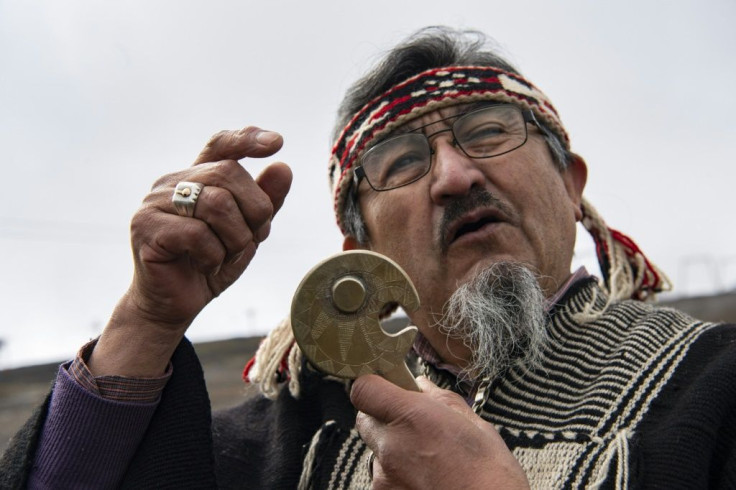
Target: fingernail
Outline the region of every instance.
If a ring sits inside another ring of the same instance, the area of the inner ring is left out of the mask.
[[[234,265],[238,263],[243,257],[245,253],[245,251],[241,251],[232,257],[229,262],[230,265]]]
[[[280,136],[278,133],[269,131],[260,131],[256,136],[256,141],[260,144],[265,146],[269,146],[274,143],[278,140]]]

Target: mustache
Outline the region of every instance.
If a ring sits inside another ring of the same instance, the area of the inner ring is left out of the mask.
[[[443,254],[446,252],[453,237],[449,236],[449,230],[453,223],[464,215],[479,208],[490,207],[498,209],[507,217],[514,216],[509,206],[486,189],[477,187],[472,189],[467,195],[459,197],[451,201],[446,205],[439,225],[437,231],[436,242]]]

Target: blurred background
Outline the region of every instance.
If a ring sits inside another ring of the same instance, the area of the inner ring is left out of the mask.
[[[287,313],[292,295],[301,278],[316,262],[340,250],[341,238],[333,220],[326,171],[334,113],[347,87],[390,47],[421,26],[441,24],[482,30],[492,36],[514,64],[553,100],[571,136],[573,149],[590,165],[586,194],[612,227],[627,232],[672,279],[677,289],[663,300],[729,296],[736,286],[736,228],[732,225],[735,135],[736,37],[736,3],[730,0],[623,0],[615,2],[520,0],[513,2],[475,1],[372,2],[224,1],[0,1],[0,147],[4,180],[0,186],[0,383],[12,369],[71,358],[80,345],[101,332],[114,305],[131,280],[128,222],[156,177],[188,166],[211,135],[221,129],[256,125],[281,132],[286,144],[276,158],[291,165],[296,179],[270,236],[241,280],[202,313],[188,335],[196,342],[263,335]],[[592,242],[584,231],[579,234],[575,261],[598,273]],[[242,161],[255,174],[269,161]]]

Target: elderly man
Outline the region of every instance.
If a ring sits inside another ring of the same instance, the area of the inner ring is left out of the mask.
[[[275,329],[264,342],[246,374],[264,393],[211,418],[200,366],[184,334],[200,310],[241,275],[266,237],[292,182],[288,167],[275,163],[254,180],[237,160],[273,155],[282,143],[278,134],[253,128],[216,134],[191,168],[160,178],[131,224],[136,276],[101,337],[61,369],[49,400],[27,424],[5,456],[6,481],[38,487],[87,487],[366,488],[425,488],[736,487],[736,328],[700,322],[675,311],[644,303],[668,283],[628,237],[608,227],[582,196],[587,172],[584,160],[570,151],[569,138],[554,107],[545,95],[485,45],[481,35],[427,28],[400,45],[350,90],[340,109],[330,168],[337,220],[344,233],[344,249],[366,249],[389,256],[404,269],[416,287],[422,306],[410,315],[420,332],[409,358],[422,392],[404,390],[375,375],[363,376],[351,384],[313,370],[296,345],[287,321]],[[571,268],[577,221],[582,221],[597,243],[603,281]]]

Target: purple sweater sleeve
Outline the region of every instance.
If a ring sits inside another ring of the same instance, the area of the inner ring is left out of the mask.
[[[28,485],[29,489],[104,488],[117,488],[144,435],[158,403],[136,403],[115,401],[103,398],[84,389],[70,377],[65,365],[61,365],[57,376],[48,413],[40,439]]]

